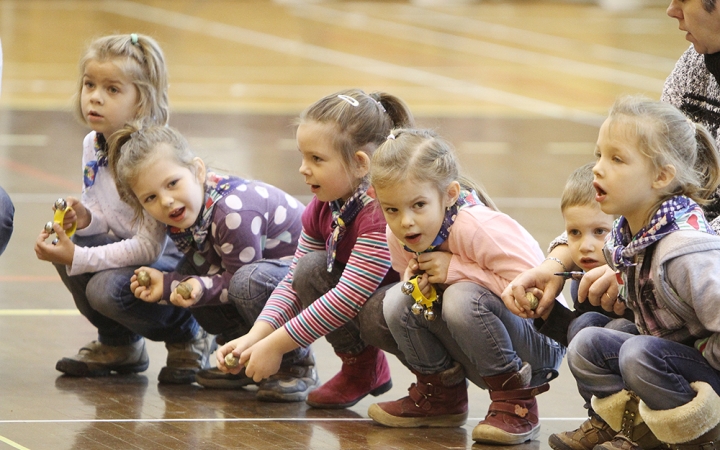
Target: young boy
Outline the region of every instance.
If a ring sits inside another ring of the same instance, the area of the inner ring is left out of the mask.
[[[568,178],[561,199],[561,211],[563,215],[569,248],[574,264],[585,272],[602,265],[606,264],[603,249],[605,239],[612,229],[614,217],[603,212],[595,199],[596,190],[593,185],[594,176],[592,170],[595,163],[589,163],[575,170]],[[599,306],[594,306],[587,302],[578,302],[578,290],[579,280],[572,279],[571,289],[574,311],[570,311],[557,302],[544,318],[535,320],[535,327],[540,332],[567,346],[572,339],[581,329],[591,326],[606,327],[629,333],[638,334],[633,315],[628,308],[622,316],[604,310]],[[588,400],[585,405],[589,412],[589,418],[576,430],[550,435],[549,444],[554,450],[593,448],[593,444],[614,438],[615,432],[591,410]]]

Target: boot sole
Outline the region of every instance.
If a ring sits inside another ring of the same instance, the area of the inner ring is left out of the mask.
[[[466,423],[468,414],[467,412],[461,414],[424,417],[399,417],[391,415],[386,412],[376,404],[372,404],[368,410],[368,416],[376,422],[389,427],[400,428],[438,427],[444,428],[457,427],[461,427]]]
[[[256,384],[253,380],[248,378],[242,379],[236,379],[234,380],[230,379],[208,378],[204,378],[196,374],[195,378],[195,382],[204,387],[211,389],[234,390],[239,390],[247,386]]]
[[[161,370],[158,376],[159,383],[166,384],[177,384],[175,385],[192,384],[195,380],[198,369],[185,369],[171,368],[165,365]]]
[[[576,450],[579,448],[585,450],[586,447],[582,446],[582,444],[578,443],[579,447],[574,447],[566,445],[560,438],[554,434],[549,436],[548,442],[549,446],[554,450]],[[598,444],[602,444],[604,442],[598,442]]]
[[[86,363],[67,358],[63,358],[56,363],[56,369],[68,376],[85,377],[97,377],[110,375],[113,371],[119,374],[125,374],[138,373],[147,370],[150,361],[144,361],[135,364],[115,366],[100,366],[91,369]]]
[[[472,438],[476,443],[490,444],[513,445],[521,444],[538,437],[540,433],[540,427],[539,425],[527,433],[519,434],[512,434],[495,427],[484,425],[485,426],[477,425],[473,431]]]
[[[378,396],[383,394],[389,391],[392,387],[392,380],[388,380],[387,382],[365,394],[349,402],[345,403],[326,403],[314,402],[308,399],[306,402],[309,406],[320,409],[344,409],[353,406],[368,395]]]

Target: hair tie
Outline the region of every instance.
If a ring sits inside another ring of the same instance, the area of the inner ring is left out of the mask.
[[[359,101],[354,98],[347,95],[341,94],[340,93],[337,97],[347,102],[354,107],[360,106],[359,105]]]
[[[131,43],[134,45],[138,45],[138,35],[135,33],[133,33],[130,35],[131,39]]]
[[[389,140],[395,140],[395,135],[391,133],[391,134],[388,135],[386,139]]]

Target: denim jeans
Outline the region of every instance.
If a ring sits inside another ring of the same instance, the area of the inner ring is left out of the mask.
[[[639,333],[634,323],[626,319],[622,318],[614,319],[598,312],[590,311],[582,314],[570,323],[567,335],[568,342],[571,342],[580,330],[589,327],[603,327],[637,335]]]
[[[397,346],[385,323],[382,312],[384,295],[389,286],[382,286],[367,299],[355,318],[325,336],[327,340],[332,346],[336,353],[353,354],[358,354],[370,344],[382,350],[398,355],[399,351]],[[324,250],[306,254],[298,262],[294,271],[293,280],[293,287],[303,307],[307,307],[338,284],[344,269],[343,265],[337,263],[331,272],[327,272],[327,254]]]
[[[63,282],[71,293],[78,309],[98,330],[98,339],[101,343],[113,346],[126,345],[136,341],[143,337],[156,341],[163,341],[167,343],[186,342],[194,338],[200,328],[188,310],[170,305],[145,302],[135,297],[130,288],[130,279],[138,266],[105,270],[100,272],[68,276],[65,265],[54,264]],[[164,271],[174,270],[179,260],[179,253],[174,245],[169,241],[164,253],[151,267]],[[121,240],[110,235],[97,235],[82,237],[77,235],[72,238],[76,245],[91,247],[109,244]]]
[[[270,260],[263,259],[244,265],[232,275],[228,291],[229,304],[189,308],[193,315],[203,328],[216,336],[217,344],[223,344],[248,333],[259,316],[275,288],[287,274],[291,260]],[[291,365],[304,359],[309,354],[309,349],[299,348],[285,354],[283,358],[283,366]]]
[[[0,255],[3,253],[11,237],[13,231],[14,215],[14,206],[9,196],[4,189],[0,188]]]
[[[434,321],[427,321],[422,314],[414,315],[410,308],[414,302],[411,297],[402,293],[398,284],[386,292],[384,304],[384,314],[391,332],[411,367],[417,372],[427,374],[437,373],[450,368],[454,360],[463,365],[469,379],[482,388],[488,389],[482,378],[518,371],[524,362],[530,363],[533,371],[532,385],[539,385],[556,376],[566,349],[553,340],[536,332],[531,321],[517,316],[508,310],[498,296],[478,284],[467,282],[460,282],[449,286],[442,295],[442,304],[434,308],[439,315]]]
[[[696,381],[703,381],[711,385],[716,392],[720,393],[720,373],[708,363],[698,350],[690,346],[657,337],[645,335],[635,335],[611,329],[594,327],[581,330],[570,344],[568,352],[568,361],[570,369],[576,379],[581,390],[597,397],[603,398],[625,389],[635,392],[651,409],[658,410],[672,409],[690,402],[696,394],[689,384]]]

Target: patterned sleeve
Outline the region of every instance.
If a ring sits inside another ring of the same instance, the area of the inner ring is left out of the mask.
[[[363,234],[358,237],[347,264],[337,285],[288,322],[285,326],[288,333],[300,346],[307,346],[319,338],[339,328],[354,318],[367,300],[378,288],[390,268],[390,257],[384,231],[377,231]]]
[[[563,233],[551,241],[548,247],[547,253],[549,254],[553,250],[558,246],[561,245],[566,245],[568,244],[567,233],[564,231]]]
[[[279,328],[301,312],[302,307],[292,286],[294,270],[297,264],[298,260],[308,253],[315,251],[321,251],[325,250],[325,242],[320,241],[312,238],[303,230],[300,236],[295,254],[288,273],[275,289],[266,304],[257,320],[261,320],[267,322],[275,329]]]

